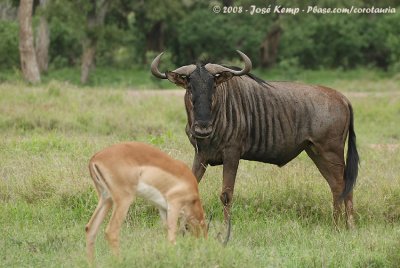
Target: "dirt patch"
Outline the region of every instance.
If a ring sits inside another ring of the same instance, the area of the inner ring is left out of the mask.
[[[377,92],[355,92],[349,91],[351,92],[342,92],[342,94],[348,97],[362,98],[369,97],[384,97],[391,96],[396,97],[400,96],[400,91],[395,91]]]
[[[138,97],[143,97],[164,96],[170,96],[183,97],[185,93],[185,89],[158,89],[138,90],[132,89],[127,91],[129,96]],[[400,91],[373,92],[359,92],[350,91],[346,92],[342,92],[345,96],[350,97],[360,98],[371,97],[385,97],[389,96],[400,97]]]
[[[370,144],[369,147],[376,150],[382,150],[389,151],[393,152],[399,149],[400,149],[400,144]]]
[[[162,96],[169,97],[167,96],[179,97],[183,97],[185,93],[185,90],[183,89],[172,89],[174,90],[166,89],[151,89],[149,90],[130,90],[127,92],[128,96],[137,97],[147,97]]]

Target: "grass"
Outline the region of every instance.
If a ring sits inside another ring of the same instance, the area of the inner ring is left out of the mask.
[[[348,89],[359,92],[371,91],[375,92],[397,90],[397,86],[400,80],[400,74],[393,72],[385,72],[379,69],[363,68],[348,70],[336,69],[338,70],[305,70],[294,67],[278,67],[266,70],[258,69],[251,71],[261,78],[268,81],[285,80],[295,80],[315,84],[328,85],[338,89]],[[91,73],[89,81],[85,88],[95,87],[119,89],[133,88],[136,89],[171,89],[176,87],[173,84],[164,82],[152,76],[149,65],[148,68],[133,67],[135,68],[115,68],[102,66],[97,68]],[[77,66],[76,68],[70,68],[52,69],[46,74],[42,74],[42,83],[46,85],[62,81],[70,86],[82,87],[80,80],[80,70]],[[0,70],[0,83],[23,81],[22,75],[19,69],[14,69],[10,70]],[[163,70],[163,66],[159,67]]]
[[[332,79],[327,73],[318,75],[306,72],[304,81],[323,84],[348,92],[358,91],[363,94],[346,93],[354,105],[356,130],[361,161],[361,168],[355,192],[355,202],[357,230],[346,232],[343,221],[341,231],[334,231],[331,215],[331,197],[328,185],[305,153],[282,168],[256,162],[242,161],[239,167],[234,199],[232,239],[227,247],[222,247],[215,237],[223,228],[220,198],[222,167],[209,167],[200,186],[201,196],[206,212],[215,214],[209,240],[196,240],[189,236],[179,237],[176,247],[169,245],[162,230],[157,210],[139,199],[132,207],[122,231],[122,260],[118,261],[111,256],[101,230],[96,245],[97,264],[101,267],[252,267],[398,267],[400,259],[400,149],[398,145],[400,138],[400,97],[397,78],[371,73],[366,79],[348,74],[338,74]],[[141,94],[130,90],[134,82],[117,82],[116,91],[113,85],[81,87],[75,82],[60,82],[53,77],[39,86],[28,86],[20,81],[0,84],[0,267],[86,267],[84,227],[98,202],[87,171],[87,161],[93,153],[108,145],[121,141],[135,140],[149,142],[191,166],[193,150],[184,133],[186,118],[182,97],[175,94]],[[141,88],[153,88],[153,84],[143,81]],[[138,72],[131,81],[143,79]],[[170,87],[166,81],[160,87]]]
[[[134,87],[135,89],[154,88],[173,88],[174,86],[168,83],[164,83],[160,80],[152,76],[149,71],[151,67],[147,70],[141,68],[119,69],[104,67],[100,67],[91,73],[89,81],[85,87],[103,87],[105,86],[124,89],[128,87]],[[82,86],[80,82],[80,68],[62,68],[60,69],[49,70],[48,74],[42,74],[41,78],[43,84],[48,84],[57,81],[63,81],[64,83],[76,86]],[[20,70],[0,70],[0,82],[8,82],[15,83],[15,81],[24,81]]]

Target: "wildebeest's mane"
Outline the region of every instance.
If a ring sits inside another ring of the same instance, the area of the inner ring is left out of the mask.
[[[263,86],[267,86],[267,85],[271,86],[266,81],[258,77],[251,73],[246,74],[247,76],[255,81],[259,84]],[[243,69],[236,66],[231,66],[221,65],[227,68],[228,68],[232,69],[236,71],[239,70]]]

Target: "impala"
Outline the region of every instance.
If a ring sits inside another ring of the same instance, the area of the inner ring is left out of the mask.
[[[119,235],[121,226],[127,214],[129,208],[137,195],[149,201],[158,208],[162,220],[168,231],[168,240],[175,244],[178,218],[182,218],[187,224],[189,231],[198,237],[201,235],[207,238],[207,231],[204,212],[199,196],[197,181],[189,168],[183,163],[174,159],[157,149],[146,144],[135,142],[117,144],[102,150],[92,157],[89,164],[89,170],[99,197],[98,205],[86,227],[87,254],[89,261],[93,261],[95,238],[101,224],[111,207],[113,206],[112,216],[105,232],[107,240],[114,254],[119,256]]]

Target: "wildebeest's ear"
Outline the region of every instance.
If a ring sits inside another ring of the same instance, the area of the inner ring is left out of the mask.
[[[218,85],[224,82],[225,82],[230,79],[234,76],[231,72],[221,72],[223,73],[216,74],[215,77],[216,84]]]
[[[186,88],[187,83],[187,79],[183,76],[177,73],[169,71],[167,71],[166,74],[167,78],[170,82],[175,83],[175,84],[184,88]]]

